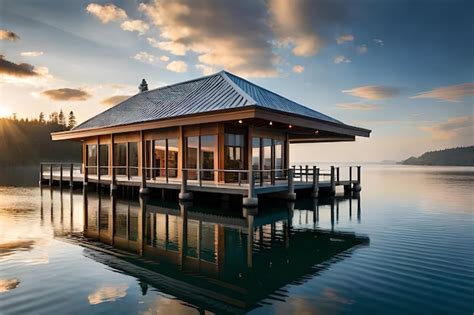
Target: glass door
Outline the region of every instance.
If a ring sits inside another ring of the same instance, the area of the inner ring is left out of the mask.
[[[201,165],[201,169],[209,170],[207,171],[203,171],[201,174],[203,180],[214,180],[215,175],[215,171],[210,171],[214,169],[214,165],[216,153],[217,141],[217,135],[209,135],[207,136],[201,136],[201,160],[200,158]]]

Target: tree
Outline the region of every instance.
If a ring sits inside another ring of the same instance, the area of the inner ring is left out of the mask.
[[[58,124],[59,121],[58,114],[57,112],[54,112],[50,114],[50,123],[54,124]]]
[[[63,126],[66,126],[66,122],[64,113],[62,109],[61,109],[58,116],[58,123]]]
[[[44,113],[42,112],[40,112],[39,117],[39,122],[41,123],[45,123]]]
[[[76,119],[74,114],[73,111],[70,111],[68,118],[68,128],[71,129],[76,126]]]

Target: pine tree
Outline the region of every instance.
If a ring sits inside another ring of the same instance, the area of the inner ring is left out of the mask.
[[[39,117],[39,122],[41,123],[45,123],[44,113],[42,112],[40,112]]]
[[[68,118],[68,128],[71,129],[74,127],[75,127],[76,123],[76,119],[74,114],[73,111],[70,111]]]
[[[50,114],[50,123],[54,124],[58,124],[59,121],[58,114],[57,112],[54,112]]]
[[[58,116],[58,123],[63,126],[66,126],[65,116],[63,110],[61,109]]]

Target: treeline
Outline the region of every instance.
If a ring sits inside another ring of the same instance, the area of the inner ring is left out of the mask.
[[[410,165],[425,165],[448,166],[474,166],[474,146],[470,146],[466,147],[460,147],[436,151],[427,152],[422,155],[418,157],[411,157],[399,163],[401,164]]]
[[[40,162],[81,162],[81,143],[66,141],[53,142],[50,135],[52,132],[65,131],[73,127],[76,123],[74,115],[71,111],[67,118],[61,110],[59,113],[53,113],[46,119],[43,113],[39,114],[37,119],[19,119],[14,115],[10,118],[6,118],[0,119],[0,166],[39,165]]]

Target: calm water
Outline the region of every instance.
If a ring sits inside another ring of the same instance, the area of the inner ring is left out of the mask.
[[[367,165],[363,169],[361,199],[320,200],[318,205],[309,200],[298,200],[296,204],[276,203],[259,210],[258,214],[204,208],[200,206],[148,200],[113,198],[90,191],[84,196],[81,189],[73,192],[44,189],[42,196],[38,187],[19,187],[18,177],[11,181],[8,174],[0,173],[0,251],[0,314],[104,314],[112,312],[128,314],[249,313],[310,314],[378,313],[389,314],[472,314],[474,310],[474,226],[473,206],[474,169]],[[144,258],[128,252],[142,253]]]

